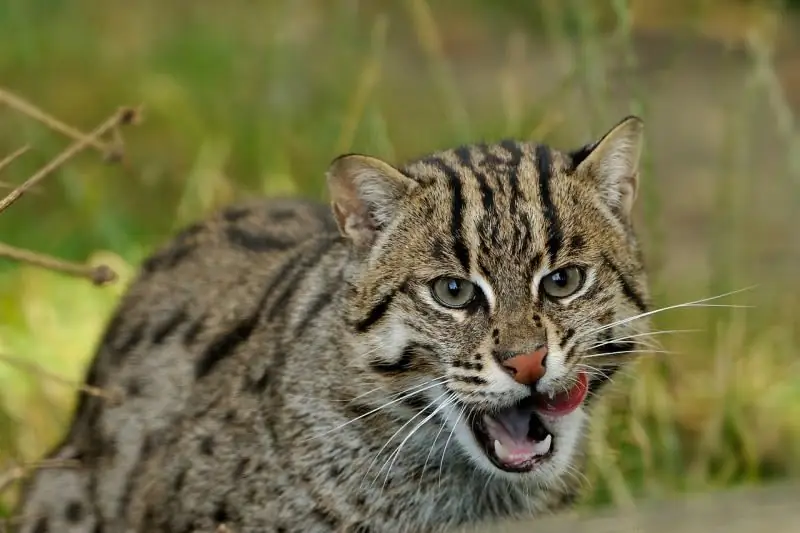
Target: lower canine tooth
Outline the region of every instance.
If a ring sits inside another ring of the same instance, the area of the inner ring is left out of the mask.
[[[494,442],[494,451],[496,455],[499,459],[506,459],[509,455],[509,453],[499,441],[495,439]]]
[[[534,455],[543,455],[547,454],[550,450],[552,441],[552,436],[548,434],[546,438],[542,441],[536,444],[534,448]]]

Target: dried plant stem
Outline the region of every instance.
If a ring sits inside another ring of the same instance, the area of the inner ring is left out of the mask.
[[[38,121],[48,127],[77,141],[86,141],[88,146],[96,149],[105,155],[115,151],[112,145],[107,144],[94,137],[66,124],[29,102],[5,89],[0,88],[0,101],[12,108]]]
[[[6,244],[0,243],[0,258],[5,258],[70,275],[90,280],[94,285],[103,285],[111,282],[117,279],[117,275],[111,268],[106,265],[88,265],[78,264],[66,261],[53,257],[41,254],[25,249],[17,248]]]
[[[4,181],[0,181],[0,189],[12,189],[16,187],[16,185]],[[41,194],[42,192],[41,190],[37,189],[30,189],[27,193],[34,194]]]
[[[100,388],[73,381],[52,373],[29,361],[2,353],[0,353],[0,360],[6,363],[23,369],[28,372],[42,376],[48,379],[79,390],[91,396],[102,398],[110,402],[115,404],[119,402],[118,395]]]
[[[5,158],[0,161],[0,173],[14,161],[28,151],[30,148],[27,144],[14,152]]]
[[[0,474],[0,492],[16,481],[22,479],[32,470],[64,468],[76,468],[80,467],[80,462],[76,460],[52,459],[25,464],[12,466],[10,469]]]
[[[133,122],[138,115],[137,111],[131,108],[122,108],[103,123],[88,136],[86,136],[72,144],[23,183],[0,201],[0,214],[23,195],[31,188],[78,153],[88,147],[101,136],[119,125]]]

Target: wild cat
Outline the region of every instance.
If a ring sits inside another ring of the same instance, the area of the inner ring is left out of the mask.
[[[300,200],[271,200],[234,205],[186,229],[146,260],[109,324],[85,381],[116,395],[118,402],[81,394],[69,432],[49,457],[76,460],[80,468],[39,471],[26,485],[20,510],[23,533],[207,532],[352,532],[445,531],[454,527],[551,512],[569,505],[578,494],[585,426],[604,384],[627,362],[648,323],[637,318],[648,309],[647,278],[630,214],[637,194],[644,123],[628,116],[594,143],[566,152],[539,143],[508,140],[439,151],[396,167],[374,157],[349,153],[334,160],[326,173],[331,206]]]

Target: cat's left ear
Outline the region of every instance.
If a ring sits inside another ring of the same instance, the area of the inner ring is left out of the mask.
[[[358,248],[362,249],[370,247],[379,232],[383,230],[394,217],[399,203],[407,194],[417,186],[416,182],[389,164],[377,158],[355,154],[348,154],[337,158],[331,164],[326,174],[333,212],[340,231],[346,237]]]
[[[597,141],[570,153],[575,172],[594,182],[603,198],[615,213],[624,219],[628,219],[636,198],[639,184],[639,170],[643,141],[644,121],[637,116],[627,116]]]

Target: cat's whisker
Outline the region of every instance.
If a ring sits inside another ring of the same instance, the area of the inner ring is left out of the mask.
[[[334,402],[341,403],[351,403],[357,400],[367,396],[385,388],[384,386],[380,385],[376,387],[349,399],[343,399],[339,400],[335,399],[331,400]]]
[[[606,357],[615,355],[632,354],[654,354],[658,353],[663,354],[677,354],[680,352],[676,352],[667,350],[624,350],[620,351],[616,351],[598,354],[589,354],[581,356],[582,359],[588,359],[602,357]]]
[[[676,329],[672,330],[659,330],[622,336],[606,340],[592,344],[586,347],[587,350],[595,349],[610,344],[614,344],[624,340],[636,339],[644,337],[649,337],[658,335],[678,333],[684,333],[699,332],[704,331],[699,329]]]
[[[455,431],[458,426],[466,408],[467,408],[467,404],[463,404],[462,407],[453,424],[447,440],[443,449],[439,467],[439,473],[438,484],[441,488],[441,477],[444,464],[445,456],[449,443],[452,438]]]
[[[445,392],[430,402],[421,410],[416,413],[396,430],[383,445],[378,451],[370,464],[364,474],[364,478],[365,478],[387,446],[404,428],[413,422],[416,418],[420,416],[432,405],[441,398],[447,395],[449,392]],[[380,476],[380,470],[377,475]]]
[[[610,383],[614,383],[614,377],[608,374],[601,369],[593,366],[581,363],[577,363],[577,367],[584,369],[584,371],[592,377],[598,377],[602,378]],[[619,373],[622,369],[617,369],[614,373]],[[588,392],[591,394],[591,391]]]
[[[423,387],[430,383],[437,382],[445,383],[449,382],[448,374],[442,374],[442,375],[435,377],[417,384],[411,386],[401,391],[396,392],[391,394],[391,397],[396,397],[411,391],[420,387]],[[441,380],[446,380],[442,382]]]
[[[444,418],[441,422],[439,429],[432,443],[427,456],[423,465],[420,476],[418,487],[418,493],[421,489],[422,481],[423,480],[427,465],[430,459],[435,448],[439,438],[446,426],[446,421]],[[447,397],[451,404],[455,403],[456,399],[455,395],[451,393],[451,396]]]
[[[400,453],[401,449],[410,438],[425,424],[438,414],[438,412],[448,405],[451,399],[447,399],[434,409],[435,410],[413,428],[405,438],[400,443],[393,454],[393,458],[390,456],[391,461],[388,467],[382,488],[382,491],[388,481],[392,467]],[[440,398],[449,393],[444,393]]]
[[[728,296],[750,290],[756,287],[756,285],[697,300],[663,307],[642,313],[613,322],[585,332],[579,333],[576,337],[581,338],[595,334],[610,328],[622,325],[660,313],[671,310],[683,308],[700,307],[714,307],[718,306],[725,307],[740,307],[735,305],[717,304],[707,304],[707,302],[719,299]]]
[[[376,413],[381,410],[389,406],[397,403],[407,398],[441,385],[446,382],[436,382],[421,389],[407,394],[403,396],[387,402],[382,405],[348,421],[322,433],[302,440],[301,442],[305,442],[322,437],[366,417]]]

